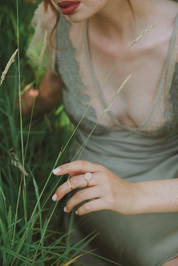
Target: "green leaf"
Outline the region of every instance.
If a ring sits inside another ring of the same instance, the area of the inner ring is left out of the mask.
[[[0,247],[0,251],[4,251],[8,254],[10,254],[14,257],[12,258],[16,258],[22,261],[26,261],[26,257],[23,256],[15,252],[10,249],[6,248],[2,246]],[[31,263],[30,265],[32,265]]]
[[[9,206],[9,210],[7,218],[7,220],[8,228],[12,223],[12,213],[11,206]]]
[[[0,234],[2,239],[5,245],[6,241],[6,228],[1,218],[0,221]]]

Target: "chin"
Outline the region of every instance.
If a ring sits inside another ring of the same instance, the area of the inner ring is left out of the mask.
[[[76,23],[78,23],[84,21],[90,17],[86,16],[85,16],[81,14],[76,14],[78,13],[74,14],[68,15],[67,16],[71,22]]]

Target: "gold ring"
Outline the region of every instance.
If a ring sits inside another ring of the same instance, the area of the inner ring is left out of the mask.
[[[69,186],[72,191],[73,189],[71,185],[70,180],[70,179],[69,179],[66,181]]]
[[[87,186],[89,186],[89,182],[92,178],[92,174],[90,173],[86,173],[84,176],[84,177],[87,182]]]

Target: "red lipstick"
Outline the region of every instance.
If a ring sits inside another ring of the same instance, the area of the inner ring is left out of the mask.
[[[61,8],[64,15],[72,14],[78,7],[80,5],[80,1],[61,1],[63,2],[59,2],[58,4],[60,8]]]

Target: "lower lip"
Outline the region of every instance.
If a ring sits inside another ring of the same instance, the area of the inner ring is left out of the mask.
[[[78,4],[74,4],[69,6],[65,8],[62,8],[62,13],[65,15],[71,14],[75,12],[73,11],[77,11],[75,10],[79,7],[80,3],[76,3]]]

